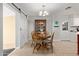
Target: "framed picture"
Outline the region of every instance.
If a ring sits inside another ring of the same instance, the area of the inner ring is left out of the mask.
[[[59,27],[59,22],[58,21],[54,21],[54,27]]]
[[[68,29],[68,22],[63,22],[62,26],[62,30],[67,31]]]
[[[35,31],[38,32],[45,32],[46,30],[46,20],[42,20],[38,19],[39,20],[35,20]]]

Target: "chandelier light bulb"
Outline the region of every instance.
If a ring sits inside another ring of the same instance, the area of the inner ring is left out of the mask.
[[[42,16],[42,11],[41,12],[40,10],[39,15]]]
[[[43,14],[48,15],[48,12],[46,11],[43,12],[45,13]]]
[[[45,15],[47,12],[48,11],[44,11]]]
[[[45,14],[48,15],[48,13]]]
[[[46,16],[44,13],[42,16]]]
[[[44,8],[45,8],[45,5],[41,6],[43,7],[43,10],[42,9],[39,13],[39,16],[44,16],[48,15],[48,13]]]

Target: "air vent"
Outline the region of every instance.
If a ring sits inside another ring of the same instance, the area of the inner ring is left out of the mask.
[[[66,10],[71,9],[70,5],[69,7],[65,8]]]

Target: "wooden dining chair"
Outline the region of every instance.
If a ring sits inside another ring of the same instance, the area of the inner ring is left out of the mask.
[[[53,40],[55,31],[51,36],[50,40],[46,40],[48,41],[46,42],[48,50],[50,50],[50,48],[53,54]]]
[[[35,43],[36,43],[33,49],[33,53],[34,53],[36,49],[37,53],[40,49],[42,44],[42,41],[37,39],[36,41],[35,39]]]
[[[31,34],[32,38],[32,41],[31,46],[34,46],[36,44],[37,38],[38,40],[37,34],[34,30]]]
[[[34,48],[33,48],[33,54],[36,49],[38,51],[40,49],[40,46],[41,46],[41,41],[39,40],[39,37],[37,36],[37,33],[34,33],[34,32],[32,33],[32,44],[31,45],[33,45]],[[34,45],[33,44],[34,44]]]

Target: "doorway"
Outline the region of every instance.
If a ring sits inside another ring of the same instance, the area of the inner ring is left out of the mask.
[[[6,56],[10,54],[15,48],[16,47],[16,43],[15,40],[16,42],[15,37],[15,14],[11,9],[4,5],[3,6],[3,55]]]

